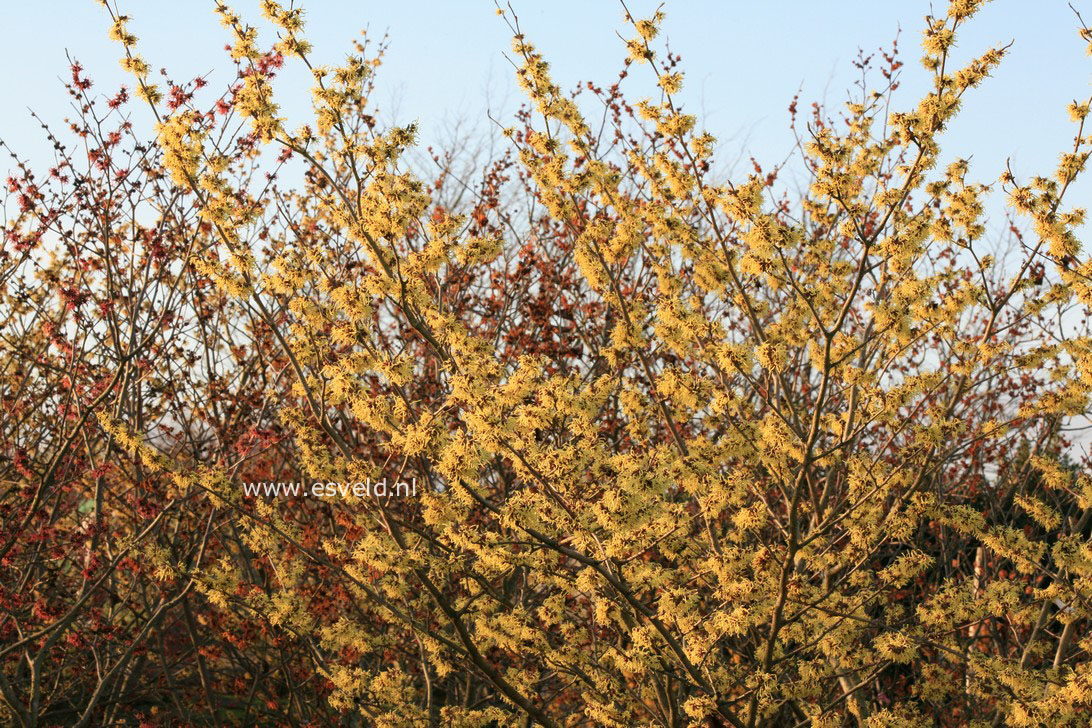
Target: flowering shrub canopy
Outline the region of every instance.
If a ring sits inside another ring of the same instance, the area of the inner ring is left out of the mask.
[[[1088,101],[1070,106],[1076,133],[1053,172],[975,183],[967,160],[939,164],[942,131],[1006,54],[1000,45],[957,67],[948,53],[981,1],[955,0],[925,24],[922,63],[933,85],[917,104],[893,104],[901,63],[892,51],[839,114],[789,107],[807,185],[793,195],[770,168],[730,181],[714,174],[716,142],[678,103],[683,67],[656,39],[665,16],[634,19],[619,82],[566,94],[509,10],[518,79],[529,100],[491,160],[435,151],[427,170],[412,157],[416,129],[379,125],[369,100],[384,47],[361,42],[341,67],[312,66],[300,8],[261,2],[278,38],[268,49],[245,19],[218,3],[238,77],[227,93],[206,108],[197,101],[203,83],[157,78],[114,3],[104,3],[134,88],[102,99],[76,63],[67,89],[81,113],[54,142],[58,163],[45,174],[22,163],[6,183],[16,211],[6,223],[0,268],[0,705],[12,725],[731,726],[1087,725],[1092,718],[1092,471],[1072,454],[1067,427],[1087,413],[1092,385],[1092,265],[1077,236],[1085,215],[1065,195],[1089,157]],[[274,77],[289,62],[313,73],[313,123],[288,130],[274,98]],[[1016,216],[1004,248],[987,239],[983,208],[990,190],[1004,192]],[[656,78],[659,97],[628,101],[619,84],[629,72]],[[155,113],[155,139],[142,138],[125,111],[138,102]],[[350,487],[381,482],[414,482],[413,496]],[[242,484],[299,484],[293,498]]]

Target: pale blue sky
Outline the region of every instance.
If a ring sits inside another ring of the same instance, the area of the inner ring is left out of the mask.
[[[711,132],[723,141],[724,158],[733,159],[744,148],[764,163],[779,160],[790,146],[786,107],[801,84],[803,108],[813,99],[841,100],[855,77],[851,64],[859,47],[869,51],[888,45],[900,27],[905,70],[899,98],[908,105],[927,78],[917,61],[921,27],[931,4],[921,0],[772,0],[765,2],[667,0],[664,33],[688,73],[684,99]],[[391,34],[390,50],[380,76],[377,98],[386,117],[421,121],[423,141],[436,140],[455,119],[486,127],[485,110],[506,121],[521,100],[507,60],[510,34],[489,0],[401,0],[312,0],[307,3],[309,36],[321,61],[338,61],[360,28],[369,26],[371,35]],[[961,35],[958,58],[1013,39],[1012,51],[996,75],[967,99],[964,113],[945,136],[948,154],[973,157],[972,174],[984,181],[995,180],[1010,155],[1018,175],[1052,171],[1057,153],[1074,135],[1064,107],[1070,99],[1088,96],[1092,63],[1076,33],[1076,19],[1065,0],[994,0]],[[7,41],[0,46],[1,137],[32,160],[47,162],[49,149],[26,107],[58,125],[70,108],[59,78],[67,75],[66,50],[82,62],[102,93],[129,82],[117,64],[118,46],[106,38],[109,22],[104,10],[91,0],[0,0],[0,17]],[[578,80],[613,81],[625,52],[617,32],[627,35],[620,5],[610,0],[512,1],[526,33],[552,63],[556,78],[567,88]],[[181,79],[213,71],[211,89],[223,89],[230,64],[222,48],[229,38],[212,13],[212,0],[120,0],[147,61]],[[280,98],[292,122],[305,121],[309,79],[297,68],[284,73]],[[628,82],[637,94],[648,88],[647,69],[637,68]],[[245,16],[258,20],[257,0],[242,0],[234,5]],[[633,0],[629,7],[638,17],[649,14],[657,2]],[[1092,0],[1078,0],[1073,4],[1092,22]]]

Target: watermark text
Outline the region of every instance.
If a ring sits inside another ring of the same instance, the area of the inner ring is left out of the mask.
[[[320,481],[309,483],[302,481],[242,481],[244,495],[291,498],[308,497],[320,498],[349,497],[411,497],[417,495],[417,479],[388,483],[387,478],[373,482],[369,479],[356,482]]]

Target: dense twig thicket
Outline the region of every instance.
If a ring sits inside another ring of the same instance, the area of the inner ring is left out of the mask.
[[[793,196],[769,169],[728,181],[713,174],[715,143],[677,103],[682,67],[656,40],[663,16],[635,20],[620,82],[565,95],[509,10],[518,78],[529,99],[492,160],[436,152],[431,172],[407,161],[416,130],[381,126],[368,99],[382,48],[362,43],[340,68],[311,67],[300,10],[265,0],[262,8],[279,35],[267,50],[246,21],[219,4],[239,74],[228,92],[205,109],[198,80],[182,84],[154,77],[114,4],[106,3],[135,88],[99,98],[76,63],[67,89],[81,113],[54,140],[57,163],[48,171],[15,165],[0,264],[0,706],[11,725],[730,726],[1087,725],[1092,718],[1092,471],[1072,453],[1066,427],[1087,412],[1092,384],[1091,263],[1076,237],[1085,213],[1063,201],[1092,148],[1087,102],[1071,105],[1076,131],[1053,175],[973,183],[967,161],[939,164],[938,136],[1006,52],[999,46],[956,68],[950,57],[955,35],[981,3],[957,0],[925,26],[923,65],[933,84],[920,103],[900,109],[893,96],[901,63],[889,53],[840,113],[791,111],[805,187]],[[279,118],[272,80],[284,63],[304,63],[314,74],[314,123],[291,132]],[[1001,261],[985,232],[983,200],[999,188],[1017,215]],[[620,89],[626,72],[652,74],[660,97],[629,102]],[[156,133],[145,140],[127,119],[138,102],[155,113]],[[416,493],[344,492],[341,486],[415,481]],[[244,484],[304,483],[297,496],[246,490]]]

